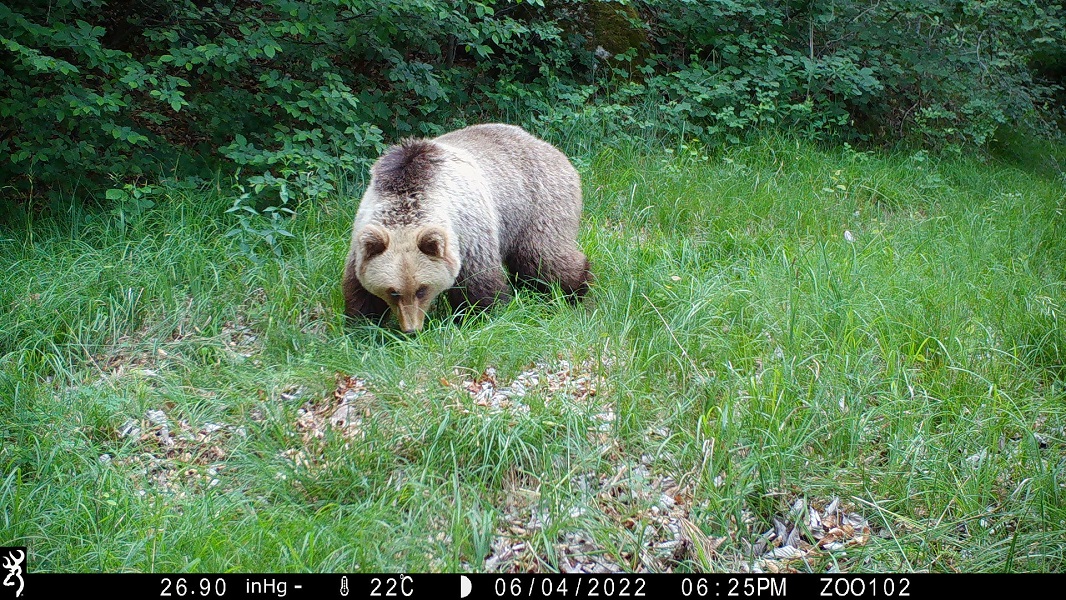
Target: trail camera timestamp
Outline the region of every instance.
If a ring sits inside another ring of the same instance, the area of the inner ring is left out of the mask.
[[[536,597],[545,598],[641,598],[646,597],[647,580],[643,577],[615,576],[535,576],[531,577],[496,577],[494,583],[493,592],[497,598]]]
[[[786,579],[778,577],[745,576],[743,577],[714,578],[700,577],[684,577],[680,582],[680,595],[684,598],[783,598],[786,594]]]

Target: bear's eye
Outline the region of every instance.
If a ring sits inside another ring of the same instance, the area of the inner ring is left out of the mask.
[[[394,289],[389,289],[388,293],[391,297],[395,299],[400,299],[401,295],[398,291]]]
[[[424,285],[415,292],[415,296],[420,300],[426,297],[426,294],[429,290],[429,286]]]

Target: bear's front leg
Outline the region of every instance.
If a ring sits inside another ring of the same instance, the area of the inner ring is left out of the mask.
[[[448,290],[449,301],[454,310],[458,312],[468,307],[478,310],[486,309],[497,303],[505,303],[511,300],[511,294],[506,275],[501,266],[497,264],[490,267],[470,268],[464,263],[454,286]]]
[[[345,315],[350,319],[355,319],[359,317],[364,317],[379,322],[388,310],[388,306],[385,301],[372,294],[362,286],[356,275],[354,261],[349,261],[346,265],[342,285],[345,304]]]

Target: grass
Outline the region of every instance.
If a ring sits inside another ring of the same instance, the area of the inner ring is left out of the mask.
[[[583,306],[521,292],[513,303],[460,326],[440,317],[412,339],[372,326],[344,327],[338,283],[356,200],[345,196],[299,210],[281,259],[253,263],[237,249],[227,189],[170,190],[156,197],[157,206],[123,223],[109,214],[74,214],[8,224],[0,234],[0,545],[28,545],[30,569],[40,571],[426,571],[602,568],[623,570],[1062,571],[1066,565],[1066,197],[1062,172],[1017,162],[820,149],[785,139],[769,138],[714,152],[693,144],[651,153],[632,150],[572,151],[585,179],[586,214],[581,241],[595,266],[596,286]]]

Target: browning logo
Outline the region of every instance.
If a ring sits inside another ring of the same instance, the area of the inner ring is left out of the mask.
[[[24,587],[23,568],[26,558],[26,547],[0,547],[0,563],[7,572],[2,583],[4,587],[14,587],[14,598],[20,598]]]

